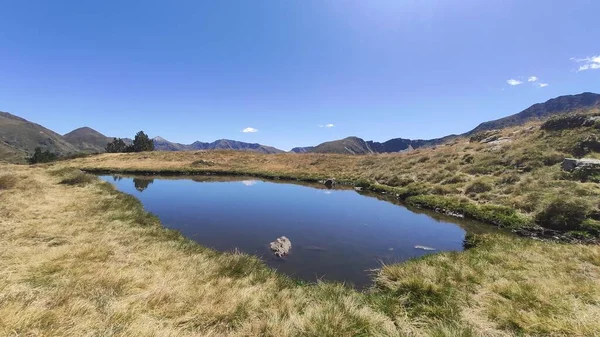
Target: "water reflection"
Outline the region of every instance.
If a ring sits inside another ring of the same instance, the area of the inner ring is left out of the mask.
[[[244,180],[240,182],[246,186],[252,186],[257,184],[259,182],[256,180]]]
[[[138,178],[133,178],[133,182],[136,190],[142,192],[148,188],[150,184],[154,183],[154,179]]]

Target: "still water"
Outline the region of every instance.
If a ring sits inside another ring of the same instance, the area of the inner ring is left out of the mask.
[[[440,251],[462,251],[466,230],[481,230],[483,225],[415,210],[348,189],[327,189],[322,186],[265,181],[248,178],[210,178],[206,177],[184,178],[141,178],[104,176],[100,178],[115,184],[119,190],[137,197],[148,211],[158,216],[165,226],[179,231],[202,245],[222,251],[238,250],[259,256],[270,266],[293,277],[313,282],[319,279],[345,282],[360,288],[370,285],[374,268]],[[269,243],[281,236],[285,236],[293,242],[290,254],[283,258],[276,258],[269,249]]]

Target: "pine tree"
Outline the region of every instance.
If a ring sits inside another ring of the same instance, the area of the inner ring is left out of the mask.
[[[136,135],[134,140],[133,143],[133,148],[134,152],[153,151],[154,149],[154,144],[152,140],[142,131],[139,131]]]
[[[41,147],[36,147],[34,151],[34,154],[29,158],[29,162],[30,164],[43,163],[50,162],[56,160],[57,160],[58,156],[54,153],[53,153],[48,150],[42,151]]]
[[[105,149],[107,153],[121,153],[126,151],[127,146],[124,141],[120,138],[116,138],[113,142],[107,144],[107,145]]]

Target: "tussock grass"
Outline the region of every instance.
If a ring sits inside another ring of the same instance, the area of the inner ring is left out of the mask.
[[[499,235],[478,236],[477,246],[462,253],[443,253],[397,265],[385,266],[377,279],[377,285],[382,291],[395,293],[398,307],[412,308],[408,313],[416,319],[462,322],[461,324],[478,332],[474,335],[499,336],[513,333],[519,335],[594,336],[600,331],[600,284],[600,247],[543,243],[532,240],[515,238]]]
[[[5,175],[0,175],[0,190],[6,190],[14,188],[16,185],[18,180],[16,176],[9,174],[3,174]]]
[[[361,293],[337,283],[308,284],[291,279],[268,268],[255,257],[237,252],[221,253],[198,245],[177,232],[163,228],[157,218],[145,212],[137,199],[117,191],[109,184],[95,179],[82,186],[60,184],[62,180],[77,172],[65,170],[59,173],[46,168],[8,166],[9,174],[20,177],[18,188],[0,193],[0,335],[15,335],[224,336],[485,336],[548,335],[591,336],[600,329],[600,247],[539,242],[506,236],[478,235],[469,239],[471,249],[463,253],[445,253],[412,260],[405,264],[384,266],[376,276],[376,288]]]

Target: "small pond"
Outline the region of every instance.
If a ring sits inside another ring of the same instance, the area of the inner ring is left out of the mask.
[[[177,230],[202,245],[221,251],[238,250],[261,257],[267,265],[296,278],[311,282],[321,279],[345,282],[361,289],[371,284],[373,270],[384,264],[394,263],[436,252],[462,250],[466,231],[489,231],[492,227],[462,219],[457,219],[392,203],[383,196],[359,192],[352,189],[328,189],[321,185],[300,184],[277,181],[265,181],[251,178],[199,177],[192,178],[101,176],[103,180],[113,183],[121,191],[137,197],[148,211],[158,216],[165,227]],[[283,258],[276,258],[269,248],[269,243],[281,236],[285,236],[293,242],[290,254]]]

